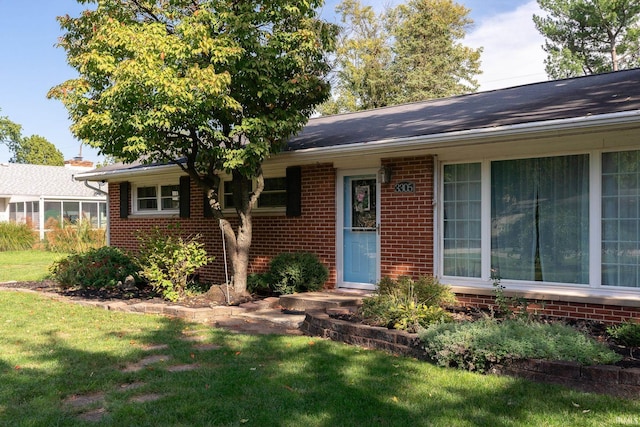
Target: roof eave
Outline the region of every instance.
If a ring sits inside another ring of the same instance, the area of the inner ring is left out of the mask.
[[[458,146],[465,146],[512,136],[523,136],[544,133],[565,131],[575,129],[578,124],[581,129],[635,123],[640,124],[640,110],[629,111],[535,122],[473,129],[435,134],[398,138],[392,138],[334,146],[309,148],[279,153],[277,158],[303,160],[307,162],[314,162],[332,157],[349,154],[355,152],[370,154],[398,153],[398,152],[414,150],[418,147],[426,147],[434,149],[445,146],[450,147],[453,142]],[[75,179],[79,181],[106,181],[114,179],[127,179],[147,175],[151,172],[156,173],[180,169],[174,163],[164,165],[155,165],[110,171],[95,171],[76,174]]]
[[[105,171],[101,171],[98,169],[93,171],[74,175],[74,179],[78,181],[94,181],[99,182],[106,181],[110,179],[123,179],[134,178],[138,176],[148,175],[150,171],[154,173],[159,173],[171,170],[179,170],[179,166],[175,164],[165,164],[163,165],[150,165],[141,167],[137,167],[134,169],[125,169]]]

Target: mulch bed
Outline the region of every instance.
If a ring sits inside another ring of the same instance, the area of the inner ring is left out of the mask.
[[[96,289],[80,288],[60,288],[55,281],[46,280],[41,281],[0,283],[0,287],[28,289],[35,291],[56,293],[60,295],[74,299],[81,299],[103,301],[121,301],[131,305],[143,302],[163,303],[194,308],[200,308],[224,305],[237,305],[251,300],[251,296],[240,296],[235,294],[232,288],[227,289],[226,286],[213,286],[208,292],[187,297],[177,302],[170,302],[165,300],[149,286],[141,286],[125,289],[117,287]]]

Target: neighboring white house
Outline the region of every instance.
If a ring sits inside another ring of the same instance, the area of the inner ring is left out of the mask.
[[[48,219],[56,218],[60,224],[65,220],[73,223],[81,219],[89,220],[94,228],[105,228],[107,224],[107,212],[106,185],[91,184],[92,189],[83,183],[74,180],[74,174],[93,169],[91,162],[78,162],[70,161],[64,166],[49,166],[25,164],[5,163],[0,163],[0,221],[30,222],[35,230],[39,230],[40,239],[44,239],[45,231],[45,225]],[[78,163],[87,166],[77,166]]]

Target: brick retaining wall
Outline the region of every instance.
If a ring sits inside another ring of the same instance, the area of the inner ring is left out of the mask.
[[[640,397],[640,368],[626,368],[610,365],[585,366],[570,361],[526,360],[515,360],[506,364],[493,366],[489,373],[522,378],[538,382],[559,384],[585,391],[603,393],[626,397],[636,398]],[[332,318],[325,311],[308,311],[301,327],[303,333],[359,346],[384,350],[396,354],[414,357],[421,360],[430,360],[422,348],[418,336],[407,332],[359,324]]]

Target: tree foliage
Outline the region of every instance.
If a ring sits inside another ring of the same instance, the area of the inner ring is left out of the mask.
[[[640,46],[639,42],[640,32],[639,22],[640,18],[640,3],[636,0],[538,0],[538,4],[547,14],[543,16],[534,15],[533,20],[538,31],[546,38],[544,48],[548,55],[545,61],[546,71],[550,78],[563,78],[607,72],[640,66]]]
[[[328,102],[322,106],[324,114],[382,107],[390,103],[390,90],[388,78],[388,69],[391,63],[392,53],[384,23],[376,14],[371,6],[362,6],[358,0],[344,0],[336,7],[336,12],[341,15],[341,21],[345,26],[339,36],[336,52],[337,57],[336,66],[336,91],[337,99]]]
[[[22,129],[21,125],[15,123],[11,121],[8,117],[4,116],[0,116],[0,143],[7,145],[10,150],[13,150],[13,147],[18,144],[21,138],[21,133]]]
[[[329,86],[324,79],[329,68],[325,55],[333,49],[336,30],[333,26],[318,19],[315,10],[323,0],[171,0],[78,0],[96,6],[76,18],[66,16],[58,18],[65,33],[59,44],[67,51],[68,61],[79,73],[79,77],[62,83],[50,91],[50,96],[62,100],[71,115],[73,134],[103,153],[129,162],[140,159],[150,162],[176,162],[206,193],[225,233],[233,267],[236,291],[244,292],[251,235],[251,212],[263,188],[261,162],[281,149],[284,141],[302,128],[318,103],[324,102],[329,93]],[[224,216],[219,201],[220,171],[231,175],[238,222],[237,232]],[[258,182],[252,190],[252,179]]]
[[[56,166],[64,166],[64,156],[55,146],[44,137],[37,135],[21,138],[20,143],[15,148],[13,162],[17,163]]]
[[[0,143],[5,144],[9,149],[13,156],[9,161],[13,163],[45,165],[60,166],[64,165],[64,156],[55,146],[45,138],[38,135],[34,135],[27,137],[21,136],[22,126],[13,122],[6,117],[0,117]]]
[[[336,88],[333,99],[322,106],[321,111],[326,114],[374,108],[477,91],[478,84],[474,76],[480,73],[480,49],[471,49],[460,42],[473,22],[468,16],[469,10],[451,0],[410,0],[377,15],[372,7],[362,5],[359,0],[343,0],[335,10],[340,14],[344,27],[338,41],[336,64]]]

